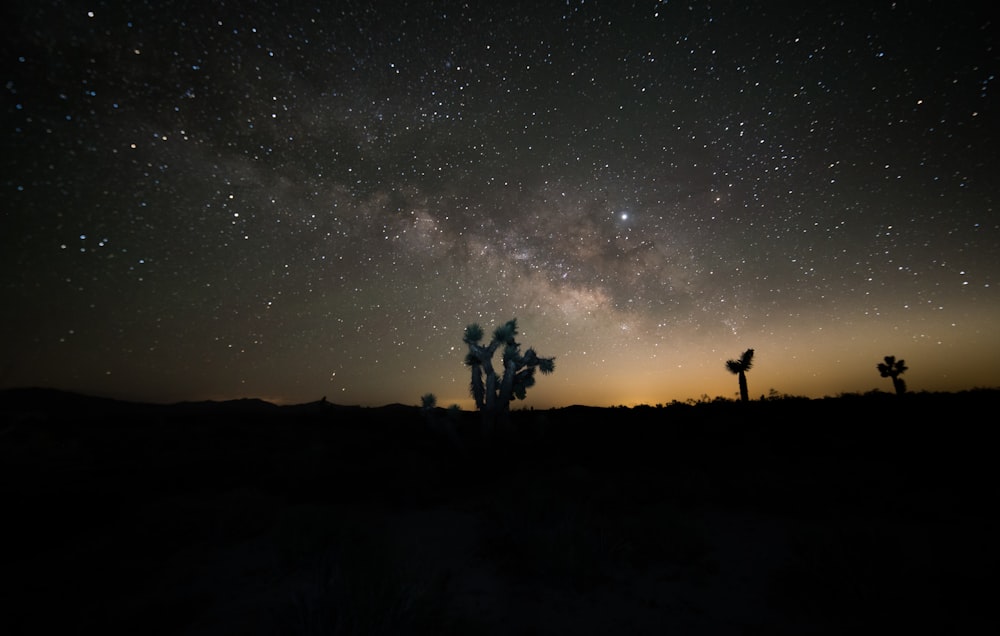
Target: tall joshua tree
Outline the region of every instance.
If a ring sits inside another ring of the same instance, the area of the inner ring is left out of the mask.
[[[524,399],[528,388],[535,384],[535,369],[547,374],[554,372],[554,358],[540,358],[531,347],[522,354],[515,338],[518,332],[516,319],[512,319],[494,330],[492,338],[488,344],[482,344],[484,331],[476,322],[467,326],[463,338],[469,349],[464,363],[471,368],[471,392],[477,407],[488,422],[494,421],[497,414],[509,413],[509,404],[512,399]],[[502,375],[498,376],[492,362],[495,351],[502,346]]]
[[[749,397],[746,376],[746,372],[750,370],[752,366],[752,360],[754,353],[754,349],[747,349],[739,359],[731,359],[726,362],[727,369],[732,373],[738,375],[741,400],[743,402],[749,401]]]
[[[891,377],[895,391],[897,395],[903,395],[906,391],[906,384],[904,380],[898,376],[908,370],[902,359],[897,361],[894,356],[884,356],[884,363],[878,363],[877,368],[882,378]]]

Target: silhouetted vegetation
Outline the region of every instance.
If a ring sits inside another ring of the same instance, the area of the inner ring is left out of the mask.
[[[749,401],[749,396],[746,376],[746,372],[751,369],[754,353],[754,349],[748,349],[743,353],[739,359],[731,359],[726,362],[727,369],[732,373],[738,375],[740,394],[742,403]]]
[[[534,385],[536,369],[546,374],[554,372],[554,358],[539,357],[531,347],[521,355],[520,344],[514,339],[518,332],[516,319],[512,319],[494,330],[491,340],[487,345],[481,344],[484,334],[483,330],[476,322],[466,327],[463,338],[469,349],[464,362],[471,370],[470,391],[477,408],[490,423],[499,414],[509,413],[511,399],[524,400],[527,389]],[[502,346],[502,375],[498,378],[492,362],[495,351]]]
[[[906,384],[904,380],[898,376],[908,370],[903,359],[897,361],[894,356],[885,356],[883,363],[878,363],[877,368],[882,378],[889,377],[892,379],[894,390],[897,395],[903,395],[906,391]]]
[[[434,409],[437,405],[437,400],[436,396],[432,393],[428,393],[421,396],[421,408],[425,410],[429,410]]]
[[[0,489],[5,517],[3,612],[0,633],[269,634],[358,633],[457,634],[531,633],[542,623],[561,633],[849,633],[887,623],[893,631],[990,632],[998,627],[991,597],[998,556],[994,447],[988,428],[955,414],[996,410],[1000,390],[982,389],[957,393],[909,393],[905,401],[880,391],[818,399],[774,395],[763,401],[708,400],[611,409],[584,406],[510,411],[511,434],[500,439],[483,436],[480,413],[418,405],[360,408],[322,402],[280,407],[257,400],[160,406],[117,402],[46,391],[0,392]]]

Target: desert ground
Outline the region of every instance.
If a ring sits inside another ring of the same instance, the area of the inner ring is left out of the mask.
[[[451,634],[461,635],[638,634],[838,634],[887,629],[894,633],[976,633],[997,628],[998,509],[995,422],[1000,390],[897,396],[878,392],[821,399],[780,398],[744,403],[723,401],[626,408],[575,407],[514,411],[508,421],[486,430],[477,413],[399,405],[367,409],[319,402],[281,407],[255,400],[167,405],[132,404],[37,388],[0,392],[0,461],[4,533],[1,632],[8,635],[49,633],[210,634]]]

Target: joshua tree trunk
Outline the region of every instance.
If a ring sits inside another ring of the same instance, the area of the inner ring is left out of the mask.
[[[498,405],[498,410],[502,412],[509,412],[509,405],[513,395],[514,378],[516,371],[516,362],[513,360],[505,361],[504,368],[504,373],[501,384],[499,388]]]
[[[906,384],[904,379],[898,376],[908,370],[903,359],[897,361],[894,356],[884,356],[884,362],[876,365],[876,366],[882,377],[888,377],[892,380],[895,392],[897,396],[905,394],[906,390]]]
[[[489,412],[495,411],[496,406],[496,384],[497,382],[496,375],[491,362],[488,358],[483,365],[486,375],[486,389],[484,411]]]
[[[741,399],[742,402],[748,402],[749,400],[747,379],[746,378],[745,372],[741,370],[738,375],[739,384]]]
[[[725,363],[727,368],[731,373],[738,375],[741,400],[743,402],[748,402],[749,398],[746,375],[745,374],[752,366],[752,362],[754,353],[754,349],[747,349],[739,359],[729,360]]]

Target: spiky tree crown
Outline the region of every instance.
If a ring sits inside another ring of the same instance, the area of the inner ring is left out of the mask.
[[[550,374],[554,372],[555,367],[554,358],[540,358],[538,368],[544,374]]]
[[[477,323],[467,325],[463,339],[470,346],[465,358],[465,364],[473,369],[470,389],[478,408],[489,411],[505,411],[511,399],[524,399],[528,388],[534,385],[536,368],[544,374],[552,373],[555,367],[554,358],[541,358],[531,347],[521,355],[520,344],[514,339],[518,333],[516,317],[497,327],[493,332],[491,341],[486,345],[481,344],[483,330]],[[501,346],[503,366],[502,377],[498,378],[490,361],[495,351]]]
[[[484,333],[482,327],[476,323],[472,323],[466,327],[465,332],[463,337],[463,341],[468,344],[477,344],[482,340]]]
[[[512,345],[516,346],[514,339],[518,332],[517,327],[517,320],[515,318],[496,328],[493,337],[496,342],[505,344],[506,345]]]
[[[881,377],[892,377],[894,378],[908,369],[905,365],[903,358],[897,361],[894,356],[884,356],[884,363],[877,364],[877,369],[879,370]]]
[[[731,373],[736,374],[750,370],[752,366],[752,360],[754,353],[754,349],[747,349],[738,360],[728,360],[726,363],[726,367]]]

